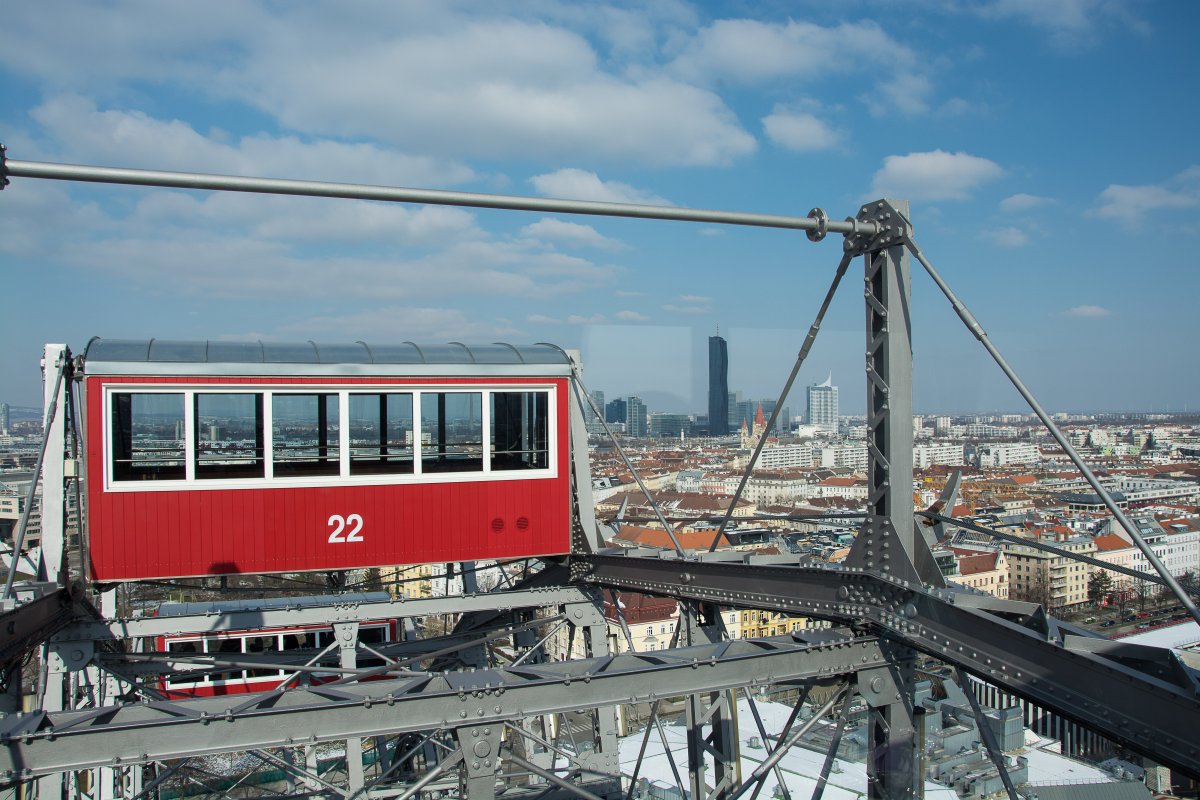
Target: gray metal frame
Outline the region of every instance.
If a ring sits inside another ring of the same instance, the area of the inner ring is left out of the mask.
[[[660,736],[659,703],[664,697],[687,697],[690,790],[694,797],[757,795],[779,756],[842,697],[839,720],[853,692],[869,706],[871,798],[909,797],[920,789],[911,685],[915,653],[923,653],[1071,719],[1173,768],[1200,778],[1200,679],[1194,667],[1173,653],[1110,642],[1057,622],[1038,607],[945,588],[911,514],[911,338],[909,254],[913,254],[1128,531],[1130,525],[914,242],[906,203],[880,200],[839,223],[819,209],[798,217],[26,162],[7,160],[0,145],[0,188],[10,176],[690,221],[804,230],[811,241],[842,233],[845,255],[783,394],[802,363],[850,257],[864,256],[870,470],[868,511],[847,566],[833,570],[723,552],[602,552],[591,506],[585,454],[573,453],[574,554],[505,593],[416,601],[153,619],[113,620],[63,588],[37,595],[23,587],[0,610],[0,658],[10,669],[39,640],[47,667],[40,710],[25,714],[0,716],[0,780],[11,784],[38,778],[41,797],[84,794],[77,771],[97,768],[97,797],[148,797],[172,775],[197,783],[216,796],[234,792],[189,762],[202,753],[245,752],[280,771],[289,796],[410,797],[431,789],[457,791],[475,800],[494,798],[497,778],[506,781],[507,797],[627,797],[615,760],[614,703],[651,702]],[[190,661],[131,649],[129,643],[168,632],[225,630],[277,619],[334,625],[342,677],[328,684],[303,685],[318,658],[247,657]],[[833,679],[844,688],[777,748],[752,776],[739,776],[731,689],[769,685],[805,686]],[[598,597],[588,587],[628,589],[677,598],[683,603],[685,646],[648,654],[609,655]],[[192,671],[271,665],[293,670],[295,687],[245,696],[165,700],[150,678],[184,664]],[[726,641],[713,623],[715,606],[781,610],[836,622],[835,631],[752,641]],[[382,616],[409,617],[433,613],[461,613],[457,628],[443,637],[371,650],[357,642],[358,622]],[[587,643],[589,659],[548,663],[542,648],[562,626]],[[573,746],[546,734],[582,712],[590,746]],[[1196,607],[1150,553],[1150,562],[1198,620]],[[321,769],[321,746],[343,741],[346,755]],[[360,649],[385,659],[385,668],[357,669]],[[571,404],[572,435],[582,442],[582,410]],[[358,755],[366,742],[377,756],[370,767]],[[140,767],[149,763],[159,771],[143,786]],[[63,443],[52,430],[46,444],[61,455]],[[51,420],[64,400],[48,397]],[[497,643],[511,640],[514,651],[505,657]],[[61,478],[63,464],[57,461],[46,473]]]

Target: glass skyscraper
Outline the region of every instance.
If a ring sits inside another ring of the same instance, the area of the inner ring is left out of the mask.
[[[728,357],[726,340],[718,335],[709,337],[709,368],[708,413],[710,436],[723,436],[729,434],[728,377]]]
[[[630,396],[626,403],[626,433],[632,437],[642,437],[647,435],[647,410],[645,405],[638,396]]]

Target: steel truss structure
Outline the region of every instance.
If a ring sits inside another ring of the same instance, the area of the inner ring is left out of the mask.
[[[1200,670],[1175,652],[1114,642],[1053,619],[1040,606],[997,599],[944,583],[929,554],[932,538],[943,524],[972,525],[931,511],[918,524],[912,511],[910,255],[917,258],[963,320],[1018,388],[1159,573],[1145,578],[1169,586],[1199,622],[1200,613],[1150,550],[915,244],[906,203],[881,200],[838,222],[819,210],[797,217],[39,163],[4,160],[0,145],[0,179],[33,178],[441,204],[791,228],[817,243],[833,232],[845,238],[835,277],[783,390],[785,397],[815,339],[830,301],[853,258],[864,259],[869,470],[869,503],[845,566],[814,566],[794,557],[683,551],[674,535],[675,520],[656,514],[677,545],[673,551],[603,550],[592,508],[585,453],[574,452],[574,552],[500,591],[424,600],[309,606],[265,602],[235,611],[118,620],[109,592],[93,599],[61,558],[70,406],[70,353],[52,345],[47,362],[47,433],[42,462],[49,547],[42,584],[13,584],[11,573],[0,610],[0,657],[6,685],[0,700],[0,782],[41,798],[262,797],[408,798],[426,796],[632,799],[651,737],[662,740],[679,798],[757,797],[787,751],[818,724],[834,731],[814,798],[824,791],[852,699],[866,708],[868,797],[886,799],[916,797],[924,781],[913,673],[919,659],[932,658],[1089,728],[1158,763],[1200,779]],[[669,650],[613,654],[601,592],[637,591],[679,600],[681,621]],[[153,650],[155,637],[298,625],[331,625],[334,641],[321,651],[191,655]],[[835,627],[755,640],[727,640],[718,613],[727,608],[782,611],[828,621]],[[236,669],[284,670],[283,684],[271,691],[211,697],[172,697],[163,682]],[[360,622],[458,615],[444,635],[372,646],[358,640]],[[745,693],[768,752],[749,774],[742,774],[734,706],[738,694]],[[648,704],[649,712],[634,763],[621,764],[617,738],[625,705]],[[793,710],[781,732],[766,731],[750,693],[787,690]],[[662,728],[665,703],[682,697],[687,746],[677,762]],[[37,709],[19,711],[22,664],[36,650],[42,658]],[[582,643],[587,657],[555,662],[546,647],[555,636]],[[985,743],[1012,799],[1018,797],[992,736]],[[575,433],[582,433],[582,397],[572,412]]]

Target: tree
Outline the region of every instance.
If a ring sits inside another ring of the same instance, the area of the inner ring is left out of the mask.
[[[363,581],[363,590],[369,592],[376,592],[383,591],[383,583],[380,569],[377,567],[371,567],[366,570]]]
[[[1138,599],[1139,611],[1145,612],[1146,601],[1152,594],[1153,588],[1153,584],[1148,581],[1141,579],[1135,579],[1134,584],[1134,594]]]
[[[1196,570],[1189,570],[1177,579],[1181,587],[1188,591],[1196,592],[1200,585]]]
[[[1036,561],[1036,571],[1028,576],[1025,583],[1010,585],[1010,595],[1011,599],[1038,604],[1047,609],[1051,608],[1052,595],[1051,588],[1048,578],[1047,573],[1042,571],[1044,565]]]
[[[1088,579],[1087,590],[1088,599],[1095,605],[1099,605],[1100,601],[1109,593],[1112,591],[1113,583],[1111,576],[1107,570],[1103,569],[1096,569],[1090,575]]]

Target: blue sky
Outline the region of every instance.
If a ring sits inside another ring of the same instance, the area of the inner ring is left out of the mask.
[[[479,2],[197,3],[146,1],[23,3],[6,7],[0,61],[0,137],[14,159],[339,181],[805,215],[814,205],[841,219],[881,195],[909,199],[916,240],[1050,410],[1197,410],[1198,358],[1192,328],[1200,279],[1190,261],[1200,233],[1200,158],[1195,147],[1200,3],[1065,0],[654,3]],[[731,387],[755,398],[777,395],[840,257],[837,236],[813,245],[799,232],[341,201],[159,190],[15,179],[0,195],[0,257],[4,274],[0,399],[20,406],[39,402],[38,355],[46,340],[82,349],[90,337],[348,341],[547,341],[583,350],[588,388],[649,398],[651,410],[704,409],[706,338],[718,327],[729,342]],[[1020,400],[914,263],[915,409],[924,413],[1021,410]],[[835,377],[845,414],[864,406],[862,267],[854,264],[797,385]]]

